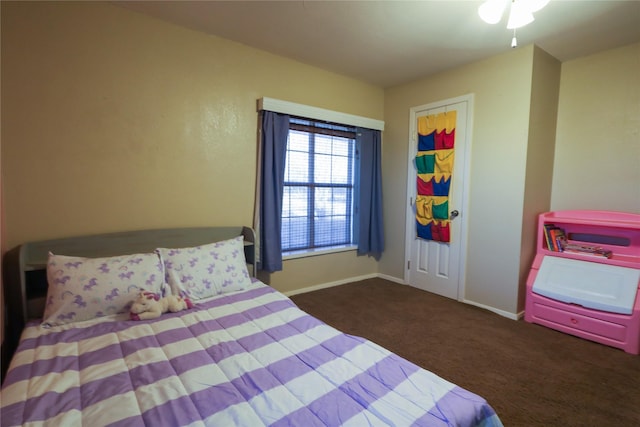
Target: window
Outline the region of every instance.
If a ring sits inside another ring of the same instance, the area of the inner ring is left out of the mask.
[[[354,189],[355,128],[343,125],[291,117],[287,144],[282,217],[282,252],[289,252],[337,246],[351,245],[353,240],[352,236]]]

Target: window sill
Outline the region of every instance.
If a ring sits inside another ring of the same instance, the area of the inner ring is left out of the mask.
[[[326,248],[316,249],[310,249],[283,253],[283,260],[287,260],[292,259],[309,257],[322,255],[349,251],[353,251],[357,250],[357,245],[344,245],[342,246],[335,246]]]

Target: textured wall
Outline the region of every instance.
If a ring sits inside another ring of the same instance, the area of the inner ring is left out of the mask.
[[[410,108],[467,94],[474,94],[474,107],[471,134],[471,160],[469,186],[469,210],[461,213],[468,219],[466,271],[463,299],[509,313],[515,313],[517,308],[519,255],[528,135],[533,46],[528,46],[492,58],[452,70],[405,85],[386,90],[385,109],[385,137],[383,170],[385,198],[385,217],[389,249],[380,260],[380,271],[391,276],[403,277],[405,241],[406,208],[408,204],[406,195],[409,139],[408,126]]]
[[[183,226],[252,224],[256,168],[256,99],[265,96],[382,120],[384,95],[382,89],[236,43],[185,29],[110,4],[93,2],[2,2],[2,169],[4,174],[6,239],[9,248],[26,241],[92,233]],[[301,272],[294,266],[302,261],[288,261],[274,286],[288,290],[376,272],[376,262],[352,253],[315,258],[305,263],[315,273]],[[333,257],[349,260],[335,263]]]
[[[640,213],[640,108],[640,42],[627,46],[563,63],[562,67],[554,168],[552,202],[552,210],[573,209],[601,209]]]

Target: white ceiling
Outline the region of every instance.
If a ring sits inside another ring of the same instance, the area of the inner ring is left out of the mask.
[[[277,1],[129,1],[116,3],[124,7],[186,27],[225,38],[383,87],[393,86],[510,50],[512,30],[506,30],[506,16],[498,25],[482,23],[476,11],[482,1],[436,0],[420,1],[311,1],[307,0]],[[534,43],[561,61],[567,60],[640,41],[640,1],[552,0],[544,9],[535,13],[536,21],[516,31],[520,47]]]

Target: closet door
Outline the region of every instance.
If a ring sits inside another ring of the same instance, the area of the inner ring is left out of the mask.
[[[468,189],[471,117],[473,96],[469,95],[431,104],[410,108],[410,134],[408,186],[408,202],[410,206],[406,221],[406,259],[405,282],[412,286],[457,300],[463,298],[467,219],[465,214],[468,196]],[[437,142],[432,142],[429,138],[436,134]],[[429,133],[435,129],[435,134]]]

